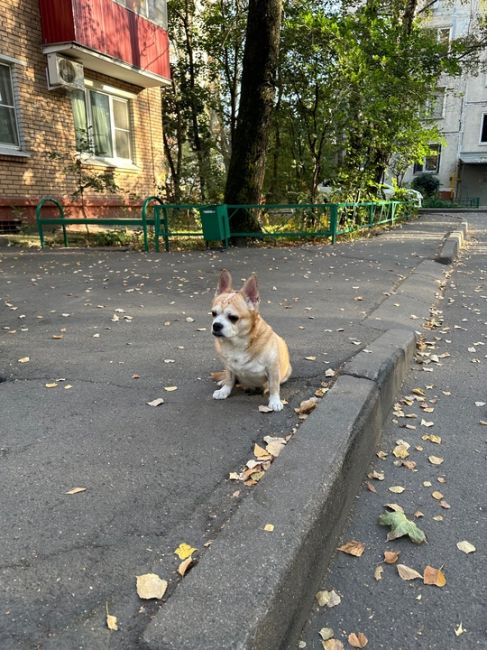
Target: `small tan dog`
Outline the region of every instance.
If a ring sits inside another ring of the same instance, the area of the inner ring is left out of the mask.
[[[268,406],[274,411],[280,411],[283,407],[280,397],[280,385],[288,379],[292,371],[286,342],[272,330],[259,314],[258,307],[260,299],[255,275],[251,276],[239,291],[233,290],[231,274],[226,270],[222,270],[212,307],[212,334],[216,337],[215,344],[217,352],[225,366],[224,378],[221,383],[221,388],[213,393],[213,399],[227,399],[237,381],[245,388],[264,388],[269,390],[269,399]]]

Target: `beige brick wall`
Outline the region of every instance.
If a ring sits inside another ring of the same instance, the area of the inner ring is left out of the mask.
[[[0,0],[0,54],[20,60],[26,65],[13,64],[14,89],[17,97],[19,126],[22,148],[29,156],[24,158],[0,154],[0,218],[12,215],[32,219],[33,213],[32,206],[46,193],[62,199],[65,204],[73,203],[69,195],[76,190],[75,180],[65,169],[66,161],[75,155],[75,137],[70,95],[64,90],[48,90],[46,76],[46,57],[42,54],[40,17],[37,0]],[[115,170],[114,180],[123,191],[117,195],[109,194],[105,196],[98,194],[87,195],[86,204],[94,203],[103,212],[105,206],[134,203],[133,195],[142,198],[155,193],[157,184],[161,182],[163,170],[163,152],[161,106],[161,93],[159,88],[142,89],[85,69],[85,77],[136,94],[136,98],[130,101],[133,130],[133,146],[137,171]],[[60,160],[49,160],[48,152],[56,152],[62,156]],[[94,167],[94,171],[104,171],[99,167]]]

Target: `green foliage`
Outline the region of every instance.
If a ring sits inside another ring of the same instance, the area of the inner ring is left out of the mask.
[[[411,184],[412,188],[417,190],[421,192],[425,198],[429,198],[434,197],[437,193],[439,189],[440,185],[440,181],[435,175],[424,173],[419,175],[414,178]]]

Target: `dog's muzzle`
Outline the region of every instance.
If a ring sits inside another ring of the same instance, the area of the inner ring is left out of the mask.
[[[224,336],[222,331],[223,329],[223,324],[218,322],[214,322],[212,328],[212,334],[215,336],[220,337]]]

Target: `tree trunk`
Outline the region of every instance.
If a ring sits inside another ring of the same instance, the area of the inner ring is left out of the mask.
[[[275,77],[277,67],[282,6],[282,0],[250,0],[249,4],[238,119],[229,167],[225,192],[225,203],[231,204],[260,203],[262,194],[270,121],[273,108]],[[231,227],[233,231],[257,232],[261,230],[256,214],[244,210],[240,210],[232,216]]]

